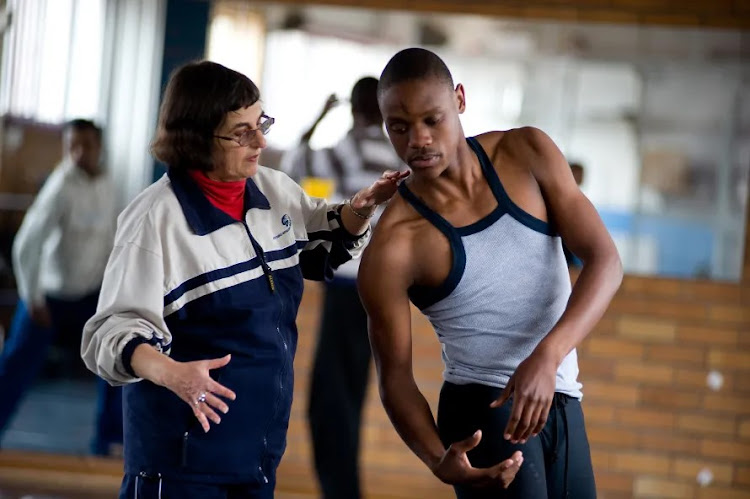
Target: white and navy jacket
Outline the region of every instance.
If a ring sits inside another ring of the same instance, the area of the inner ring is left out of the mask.
[[[341,227],[340,206],[309,197],[286,174],[260,166],[257,174],[246,182],[244,223],[233,219],[210,203],[195,182],[186,173],[172,170],[140,195],[120,214],[114,248],[106,269],[98,309],[84,329],[81,351],[87,367],[112,384],[124,384],[125,473],[222,483],[271,481],[284,451],[293,390],[293,360],[297,343],[296,317],[303,290],[303,278],[319,280],[331,277],[335,267],[359,254],[371,231],[359,237],[352,236]],[[238,394],[220,423],[204,434],[190,407],[169,390],[136,377],[129,363],[134,348],[147,342],[179,362],[233,356],[228,366],[212,371],[212,377]]]

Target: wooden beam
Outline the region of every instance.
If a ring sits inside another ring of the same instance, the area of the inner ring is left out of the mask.
[[[425,12],[452,13],[539,20],[544,19],[552,20],[625,24],[715,27],[723,28],[750,29],[750,3],[743,0],[715,0],[711,2],[685,2],[678,0],[573,0],[566,2],[547,0],[427,0],[423,1],[411,0],[314,0],[310,1],[290,0],[276,0],[272,3],[306,6],[317,5]]]

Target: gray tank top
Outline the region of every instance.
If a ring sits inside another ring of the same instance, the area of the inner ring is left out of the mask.
[[[571,283],[561,240],[549,224],[532,216],[513,203],[505,191],[489,158],[475,138],[467,138],[467,142],[478,157],[485,177],[498,203],[497,208],[484,218],[468,226],[456,228],[441,216],[429,208],[402,183],[399,188],[401,195],[424,217],[447,237],[452,251],[452,267],[446,281],[438,287],[411,286],[408,296],[432,323],[442,347],[445,380],[457,384],[477,383],[503,388],[519,364],[526,359],[556,323],[564,311],[571,293]],[[578,374],[577,354],[575,348],[564,359],[557,371],[556,391],[580,399],[582,395]]]

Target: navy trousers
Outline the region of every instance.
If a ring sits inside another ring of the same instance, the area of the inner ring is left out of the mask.
[[[53,327],[47,328],[39,326],[32,321],[26,305],[22,300],[18,302],[3,350],[0,354],[0,440],[16,411],[23,397],[37,377],[43,366],[49,348],[58,335],[68,335],[79,344],[84,324],[96,311],[98,293],[94,293],[77,300],[63,300],[49,297],[47,301]],[[97,388],[98,396],[95,435],[91,447],[94,454],[107,455],[111,444],[122,444],[123,439],[122,410],[122,391],[120,387],[112,387],[99,378]]]
[[[361,495],[359,466],[360,430],[363,404],[365,399],[371,362],[371,353],[367,329],[367,316],[359,298],[354,280],[339,279],[327,284],[320,331],[312,371],[308,414],[313,446],[315,467],[321,487],[322,497],[326,499],[358,499]]]

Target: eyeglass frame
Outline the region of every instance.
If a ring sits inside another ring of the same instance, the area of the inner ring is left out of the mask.
[[[256,128],[249,128],[237,138],[215,135],[212,137],[224,140],[232,141],[243,147],[250,145],[251,137],[254,137],[256,132],[260,131],[262,135],[267,135],[271,127],[275,122],[275,118],[269,116],[264,113],[259,118],[267,118]],[[246,137],[246,139],[242,140]]]

